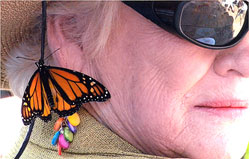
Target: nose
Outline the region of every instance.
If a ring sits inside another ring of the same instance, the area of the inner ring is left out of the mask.
[[[214,69],[215,73],[221,76],[225,77],[235,75],[247,78],[248,76],[249,78],[249,33],[247,33],[247,34],[241,42],[232,48],[226,49],[219,52],[215,59],[214,64]]]

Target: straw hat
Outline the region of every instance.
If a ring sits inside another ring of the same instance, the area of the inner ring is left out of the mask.
[[[30,25],[35,17],[35,12],[41,12],[41,2],[39,1],[2,1],[0,2],[1,6],[1,90],[5,89],[9,89],[8,81],[6,78],[6,74],[4,66],[4,64],[6,57],[9,53],[11,49],[18,45],[21,42],[30,35],[31,31]]]

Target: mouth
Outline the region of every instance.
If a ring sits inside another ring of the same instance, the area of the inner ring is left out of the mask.
[[[247,112],[249,112],[249,101],[247,100],[237,100],[219,101],[218,100],[216,101],[206,102],[195,105],[195,108],[201,111],[209,113],[211,115],[215,115],[221,117],[223,117],[232,118],[232,119],[240,117]]]

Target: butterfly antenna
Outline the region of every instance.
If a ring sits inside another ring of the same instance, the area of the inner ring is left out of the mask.
[[[24,57],[17,56],[16,58],[27,59],[25,60],[37,61],[37,60]]]
[[[24,151],[29,141],[32,131],[34,126],[35,120],[33,120],[30,125],[28,131],[24,140],[20,149],[19,150],[19,151],[15,157],[15,159],[19,159]]]
[[[55,53],[57,53],[55,52],[61,49],[59,48],[57,49],[45,58],[44,60],[46,60]]]

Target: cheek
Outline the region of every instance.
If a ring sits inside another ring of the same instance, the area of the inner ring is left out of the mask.
[[[209,70],[215,58],[216,54],[210,51],[193,46],[186,42],[180,39],[176,39],[178,40],[173,42],[169,41],[167,47],[157,46],[161,44],[155,44],[156,47],[152,47],[146,51],[142,52],[144,61],[143,65],[138,66],[142,69],[145,73],[141,75],[147,75],[145,79],[140,81],[147,83],[152,82],[151,86],[155,86],[160,85],[166,89],[170,92],[175,92],[181,96],[191,89],[196,83],[204,77]],[[181,48],[175,45],[183,42],[183,46]],[[148,76],[149,74],[154,77],[150,80],[146,79]]]
[[[216,55],[216,52],[196,46],[184,40],[170,34],[164,31],[164,32],[155,33],[153,39],[149,37],[145,37],[144,36],[145,40],[138,44],[137,50],[139,47],[138,56],[138,60],[144,61],[139,65],[140,69],[146,72],[145,74],[152,70],[156,72],[162,76],[154,80],[164,83],[159,83],[161,84],[171,91],[181,91],[178,93],[184,93],[193,87],[207,72],[211,66]],[[140,46],[144,46],[141,49]]]
[[[188,55],[182,54],[177,57],[173,57],[175,58],[170,60],[175,62],[168,66],[160,66],[159,65],[160,69],[164,70],[167,82],[168,87],[179,92],[179,93],[184,94],[197,84],[197,82],[203,78],[206,74],[210,68],[214,58],[213,56],[206,56],[206,54],[205,54],[201,56],[198,54]]]
[[[207,53],[203,50],[199,48],[190,49],[184,45],[182,50],[176,50],[176,46],[169,44],[167,49],[165,48],[156,47],[141,51],[142,56],[137,60],[143,61],[137,66],[136,80],[134,83],[138,84],[132,89],[134,90],[133,117],[136,118],[132,121],[138,122],[135,124],[141,126],[137,127],[137,131],[143,131],[143,135],[150,140],[153,140],[151,144],[167,145],[177,137],[185,128],[185,124],[187,119],[186,114],[189,108],[183,103],[184,97],[187,92],[206,74],[210,67],[215,56]],[[157,132],[157,134],[152,135],[152,131]]]
[[[136,81],[137,85],[133,89],[134,98],[132,105],[134,105],[131,112],[135,113],[131,116],[135,119],[131,121],[135,121],[136,131],[141,134],[146,138],[151,141],[152,145],[167,145],[173,141],[179,133],[183,130],[185,121],[185,113],[188,109],[182,105],[182,97],[179,89],[179,85],[175,84],[173,79],[173,83],[169,83],[170,79],[166,75],[164,72],[157,69],[152,69],[151,65],[144,64],[144,69],[142,69],[138,72]]]

